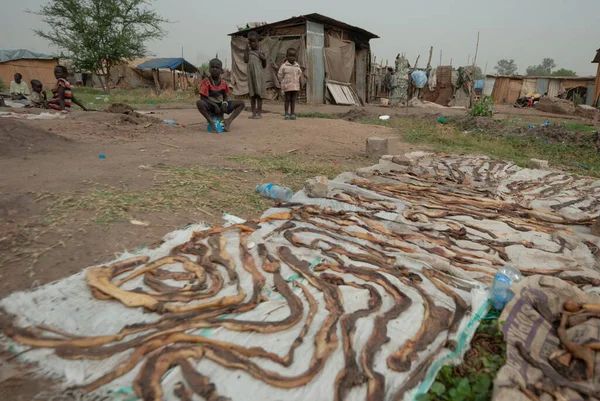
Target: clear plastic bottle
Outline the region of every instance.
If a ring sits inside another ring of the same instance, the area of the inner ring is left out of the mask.
[[[490,299],[495,309],[502,310],[510,300],[514,297],[514,293],[510,290],[510,286],[514,283],[519,282],[523,277],[519,270],[513,267],[505,265],[499,269],[494,278],[493,284],[490,289]]]
[[[262,195],[269,198],[276,199],[283,201],[288,201],[293,197],[293,191],[289,188],[285,187],[281,187],[274,184],[262,184],[256,186],[256,191]]]

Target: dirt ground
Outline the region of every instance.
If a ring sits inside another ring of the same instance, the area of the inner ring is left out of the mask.
[[[248,119],[249,113],[244,111],[232,126],[232,133],[207,134],[206,124],[198,112],[189,105],[158,105],[142,108],[137,114],[119,106],[112,112],[74,112],[60,120],[32,120],[0,118],[0,274],[0,299],[13,292],[32,288],[69,276],[89,266],[108,262],[124,251],[158,243],[164,234],[192,223],[204,221],[213,225],[222,224],[222,212],[235,212],[244,218],[257,217],[271,202],[261,201],[252,207],[236,207],[210,184],[204,197],[221,198],[222,202],[193,201],[184,209],[133,211],[124,209],[134,220],[116,218],[100,222],[94,208],[72,207],[78,200],[87,196],[94,202],[103,202],[102,194],[108,191],[153,191],[156,186],[173,183],[165,179],[165,170],[200,168],[200,173],[207,171],[207,180],[222,180],[239,193],[252,193],[255,185],[264,182],[281,183],[282,173],[253,167],[251,158],[293,154],[295,165],[317,163],[343,171],[373,164],[365,155],[365,139],[372,136],[388,137],[399,135],[389,128],[352,122],[358,119],[386,114],[394,116],[463,115],[464,109],[412,108],[406,109],[368,106],[358,112],[347,107],[298,105],[297,113],[320,113],[339,116],[346,114],[346,119],[300,118],[296,121],[283,121],[281,103],[266,102],[263,120]],[[42,389],[51,388],[51,381],[34,379],[29,370],[19,368],[19,373],[0,384],[0,391],[11,399],[29,400]],[[546,116],[534,110],[499,109],[509,114]],[[51,218],[57,203],[67,212]],[[423,148],[407,142],[403,150],[407,152]],[[179,125],[169,126],[162,120],[173,120]],[[204,184],[196,178],[195,185]]]
[[[3,177],[0,183],[0,255],[14,250],[7,238],[26,241],[31,239],[18,237],[20,229],[45,212],[48,204],[47,199],[68,194],[79,194],[108,187],[147,190],[156,183],[160,165],[187,167],[195,166],[233,170],[248,191],[266,178],[277,182],[278,177],[260,176],[227,157],[234,156],[259,156],[286,154],[291,151],[302,160],[339,164],[354,161],[355,166],[372,163],[364,158],[366,138],[372,136],[387,137],[395,134],[388,128],[329,119],[300,119],[296,121],[285,121],[278,115],[266,112],[262,120],[249,120],[246,111],[234,122],[231,133],[215,135],[206,132],[206,126],[198,112],[192,109],[158,110],[152,114],[143,114],[145,120],[138,123],[123,119],[123,114],[99,112],[74,112],[64,120],[18,120],[10,118],[0,118],[0,167]],[[32,266],[30,258],[21,258],[16,254],[0,267],[0,297],[67,276],[91,265],[109,261],[122,251],[157,241],[166,233],[187,224],[202,221],[219,225],[221,210],[203,210],[195,213],[180,215],[168,212],[138,214],[134,218],[149,223],[147,227],[133,225],[128,221],[117,221],[106,224],[85,224],[92,216],[81,213],[69,216],[69,220],[56,224],[45,234],[40,235],[31,246],[43,252]],[[174,127],[164,123],[162,119],[172,119],[181,125]],[[406,151],[416,148],[408,144]]]

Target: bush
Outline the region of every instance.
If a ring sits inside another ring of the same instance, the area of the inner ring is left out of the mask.
[[[2,78],[0,78],[0,92],[4,91],[5,87],[4,80],[3,82]]]
[[[484,96],[478,103],[474,104],[470,111],[469,110],[469,115],[477,117],[477,116],[484,117],[493,117],[493,99],[489,96]]]

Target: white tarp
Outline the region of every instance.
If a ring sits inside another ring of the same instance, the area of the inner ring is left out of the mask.
[[[260,291],[263,301],[240,314],[219,316],[229,325],[211,323],[211,327],[185,330],[194,338],[195,349],[205,346],[206,354],[190,359],[199,373],[207,376],[219,395],[235,400],[332,400],[337,392],[349,388],[345,400],[409,400],[426,391],[439,368],[445,363],[459,361],[486,307],[486,288],[497,268],[505,264],[517,265],[527,276],[538,272],[586,282],[586,278],[599,278],[592,246],[600,244],[585,225],[591,217],[596,216],[599,181],[569,174],[519,168],[515,165],[474,156],[446,157],[418,152],[397,160],[382,160],[376,167],[343,174],[329,183],[328,198],[309,198],[301,191],[292,199],[302,206],[269,210],[264,215],[278,218],[262,222],[247,236],[247,245],[242,246],[244,236],[237,225],[213,234],[225,238],[225,252],[232,257],[239,282],[228,277],[224,264],[217,267],[225,283],[216,297],[189,303],[208,302],[245,291],[244,303],[251,301],[258,274],[265,279]],[[162,315],[146,312],[140,307],[125,307],[121,302],[94,297],[85,279],[86,271],[29,292],[14,293],[0,302],[7,312],[16,315],[14,326],[4,324],[5,333],[14,336],[18,328],[43,324],[82,337],[116,334],[127,325],[156,322]],[[89,384],[132,359],[132,348],[102,359],[62,359],[53,348],[38,348],[20,355],[19,359],[38,363],[40,372],[62,379],[64,387]],[[263,246],[281,265],[281,276],[302,301],[302,319],[291,328],[270,333],[232,327],[231,319],[266,324],[287,318],[292,310],[280,292],[275,291],[275,277],[261,260],[259,250]],[[130,370],[106,382],[97,392],[113,391],[113,399],[137,400],[133,387],[140,369],[152,368],[151,356],[170,349],[193,346],[184,340],[150,352]],[[153,261],[195,244],[207,247],[204,237],[189,239],[194,231],[207,228],[198,226],[168,234],[160,247],[123,255],[118,260],[145,254]],[[219,359],[204,342],[213,340],[240,355],[260,351],[284,356],[294,346],[294,361],[288,367],[264,357],[250,357],[234,367]],[[173,389],[179,381],[191,385],[176,366],[159,379],[166,400],[176,400]],[[353,360],[359,376],[350,386],[340,387],[338,380]],[[358,318],[353,337],[341,328],[345,319],[363,309],[371,310]],[[124,291],[150,291],[142,275],[120,286]],[[335,322],[335,334],[322,332],[335,312],[330,303],[340,301],[344,311]],[[309,268],[299,271],[281,250],[286,248]],[[29,335],[71,340],[42,330]],[[160,308],[176,308],[186,303],[166,301]],[[179,263],[161,267],[175,272],[184,272]],[[9,339],[14,352],[28,349]],[[387,330],[382,342],[378,337],[380,322]],[[310,380],[282,385],[307,374]],[[340,290],[337,296],[328,295],[326,288]],[[257,267],[253,274],[243,260]],[[142,335],[137,333],[110,345]],[[277,213],[292,211],[288,219]],[[309,295],[294,285],[304,285]],[[281,376],[273,382],[264,377]],[[178,281],[164,280],[173,287]],[[253,362],[252,374],[246,369]]]

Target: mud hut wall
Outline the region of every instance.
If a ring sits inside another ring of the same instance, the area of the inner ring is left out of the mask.
[[[3,81],[7,89],[10,83],[14,78],[14,74],[18,72],[22,74],[23,80],[29,86],[32,79],[39,79],[45,87],[53,87],[56,82],[54,75],[54,68],[59,62],[55,59],[48,60],[34,59],[21,59],[19,60],[12,60],[4,63],[0,63],[0,77]]]

